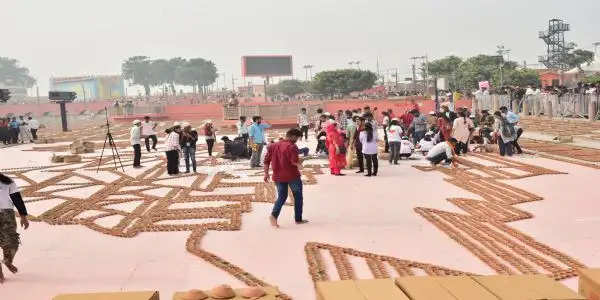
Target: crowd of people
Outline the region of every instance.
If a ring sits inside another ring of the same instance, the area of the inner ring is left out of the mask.
[[[0,118],[0,140],[4,145],[15,144],[20,144],[28,142],[33,143],[37,138],[37,132],[40,127],[40,123],[32,117],[30,116],[26,118],[23,115],[18,117],[10,117]]]
[[[331,113],[318,109],[315,114],[309,115],[304,107],[298,115],[296,127],[287,131],[285,137],[267,141],[266,130],[272,127],[259,116],[253,116],[250,123],[244,115],[237,121],[237,136],[232,141],[226,135],[220,139],[224,142],[224,152],[222,157],[231,159],[248,158],[250,169],[264,168],[266,181],[272,180],[276,183],[279,195],[271,215],[271,223],[276,226],[281,207],[287,198],[288,187],[292,192],[297,205],[296,220],[300,225],[306,221],[302,218],[302,187],[299,170],[302,164],[302,156],[309,156],[310,150],[307,145],[299,148],[298,143],[314,138],[316,143],[312,156],[328,158],[331,176],[345,176],[344,171],[356,169],[356,173],[369,177],[378,176],[381,152],[387,153],[387,159],[390,165],[398,165],[402,159],[417,159],[417,152],[433,166],[440,164],[456,166],[458,156],[465,155],[471,151],[493,152],[494,143],[498,145],[498,152],[503,156],[522,152],[518,141],[523,131],[518,125],[519,116],[504,106],[492,114],[485,110],[474,114],[464,107],[453,110],[447,105],[442,105],[440,110],[423,114],[418,104],[413,102],[409,109],[397,114],[392,109],[378,113],[378,108],[365,107]],[[179,174],[180,159],[184,159],[186,172],[197,172],[196,147],[199,137],[203,135],[210,158],[212,157],[217,131],[212,120],[205,120],[199,132],[187,122],[176,122],[165,131],[165,153],[167,160],[167,172],[170,176]],[[144,121],[135,120],[131,129],[130,139],[134,152],[134,168],[140,168],[142,138],[148,152],[157,151],[156,123],[146,116]],[[273,168],[273,178],[268,175]],[[379,123],[375,115],[381,115]]]

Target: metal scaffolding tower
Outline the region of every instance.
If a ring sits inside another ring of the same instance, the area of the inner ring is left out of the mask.
[[[548,26],[548,30],[539,32],[538,36],[547,44],[547,54],[539,57],[538,61],[550,69],[563,70],[568,70],[569,66],[567,63],[568,52],[573,49],[572,43],[566,43],[564,35],[566,31],[570,31],[570,25],[559,19],[551,19]]]

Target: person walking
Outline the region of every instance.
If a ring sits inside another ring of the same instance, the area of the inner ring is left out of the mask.
[[[134,151],[133,166],[135,168],[140,168],[142,167],[140,163],[141,157],[141,121],[139,120],[135,120],[132,122],[133,126],[130,130],[130,143],[132,146]]]
[[[468,142],[471,135],[474,129],[474,125],[471,119],[467,117],[467,113],[466,110],[460,110],[458,114],[459,116],[454,121],[452,128],[452,137],[457,140],[456,155],[465,154],[469,151],[468,146]]]
[[[157,151],[156,147],[157,141],[156,131],[157,124],[151,120],[150,116],[145,116],[144,121],[141,126],[141,134],[144,138],[147,151],[148,152],[150,152],[153,148],[153,150]],[[152,148],[150,146],[150,140],[152,140]]]
[[[391,153],[389,159],[389,163],[392,164],[392,163],[397,165],[400,158],[401,139],[403,131],[400,125],[399,119],[394,118],[391,122],[388,131],[388,137]]]
[[[20,218],[20,224],[23,229],[27,230],[29,226],[28,215],[26,207],[18,188],[15,182],[9,177],[0,172],[0,246],[3,252],[3,261],[10,272],[17,273],[18,269],[14,264],[14,259],[19,247],[20,241],[17,231],[17,225],[14,207],[16,207]],[[0,263],[0,284],[4,282],[5,278],[2,269],[2,263]]]
[[[494,114],[495,119],[494,128],[494,134],[497,140],[499,148],[500,155],[503,156],[508,155],[509,157],[513,155],[513,142],[516,137],[516,132],[513,125],[506,120],[502,115],[500,111],[496,111]]]
[[[294,200],[294,216],[296,224],[304,224],[309,222],[303,218],[303,186],[300,171],[302,164],[298,156],[298,148],[295,143],[304,135],[300,130],[295,128],[287,131],[285,139],[269,145],[264,162],[264,182],[268,183],[270,179],[269,169],[272,167],[273,171],[272,179],[276,186],[278,194],[277,199],[273,207],[270,218],[270,222],[273,227],[279,228],[278,219],[282,208],[288,197],[288,188],[291,189]]]
[[[197,171],[196,154],[196,145],[198,138],[198,134],[196,130],[192,128],[190,124],[186,122],[182,123],[183,129],[181,136],[181,145],[184,156],[186,169],[186,173],[190,173],[190,160],[191,162],[192,169],[195,174]]]
[[[166,147],[167,166],[167,170],[169,175],[175,175],[179,174],[179,159],[181,151],[180,140],[181,127],[179,123],[175,122],[172,127],[166,131],[168,135],[165,141]]]
[[[327,135],[326,142],[329,153],[329,162],[331,174],[335,176],[346,176],[340,172],[346,165],[346,152],[345,142],[343,137],[338,128],[338,124],[332,119],[327,128]]]
[[[367,166],[367,173],[365,176],[369,177],[373,176],[377,176],[378,170],[377,145],[377,135],[373,128],[372,124],[366,121],[365,126],[365,130],[361,132],[359,138],[362,145],[362,152],[366,160]]]
[[[33,140],[37,140],[37,132],[39,128],[40,125],[38,121],[30,116],[28,118],[28,122],[30,130],[31,135]]]
[[[305,140],[308,140],[308,132],[310,123],[306,108],[301,108],[301,111],[299,115],[298,113],[297,119],[297,123],[298,127],[303,134]]]
[[[260,167],[260,160],[262,153],[263,147],[265,143],[264,136],[264,130],[270,128],[271,125],[262,123],[262,118],[259,116],[253,116],[253,123],[249,129],[249,144],[252,149],[252,155],[250,161],[250,168],[256,168]]]
[[[212,157],[213,148],[216,140],[216,130],[213,125],[212,120],[206,120],[204,124],[204,132],[205,138],[207,145],[209,157]]]

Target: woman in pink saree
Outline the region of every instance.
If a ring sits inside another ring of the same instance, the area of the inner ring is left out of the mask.
[[[338,129],[337,127],[337,123],[331,123],[326,127],[327,138],[326,142],[327,148],[329,152],[329,162],[330,166],[331,174],[337,176],[343,176],[346,174],[341,174],[341,170],[346,166],[346,150],[344,137]]]

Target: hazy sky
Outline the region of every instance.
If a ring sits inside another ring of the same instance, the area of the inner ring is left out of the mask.
[[[130,56],[145,55],[152,58],[201,57],[215,61],[220,72],[226,73],[227,85],[231,87],[231,75],[237,78],[236,86],[242,83],[240,67],[241,56],[251,54],[290,54],[294,56],[294,71],[299,80],[306,77],[301,65],[314,64],[313,73],[326,69],[345,68],[351,60],[361,60],[361,67],[375,71],[378,56],[382,70],[399,66],[401,78],[409,76],[409,57],[427,54],[433,59],[452,54],[460,56],[495,53],[496,45],[503,44],[512,51],[510,59],[534,63],[545,50],[543,41],[537,38],[538,31],[546,29],[548,19],[558,17],[570,22],[572,31],[567,34],[567,39],[576,42],[579,47],[592,50],[592,43],[600,40],[600,0],[559,1],[555,0],[459,0],[455,1],[347,0],[304,0],[300,1],[272,0],[235,1],[225,0],[206,1],[202,0],[101,0],[3,0],[0,14],[1,34],[0,56],[16,57],[38,80],[41,93],[47,93],[49,76],[71,76],[87,74],[118,74],[123,60]],[[136,92],[138,88],[130,87],[128,93]]]

